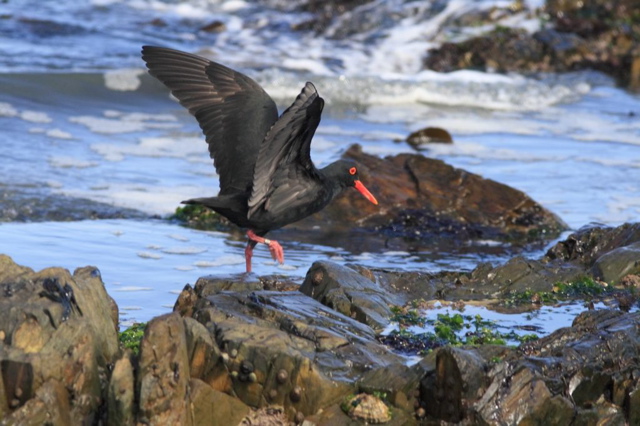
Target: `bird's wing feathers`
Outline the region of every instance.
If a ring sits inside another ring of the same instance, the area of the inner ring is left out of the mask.
[[[278,118],[276,105],[266,92],[252,79],[226,67],[198,56],[166,48],[145,46],[142,51],[142,56],[151,74],[167,86],[178,100],[196,118],[206,137],[210,154],[220,178],[220,195],[249,191],[253,181],[254,167],[261,145],[267,133]]]
[[[249,217],[261,207],[273,212],[274,206],[284,207],[286,201],[299,197],[301,193],[309,190],[309,178],[317,178],[317,171],[310,158],[310,144],[320,120],[324,103],[312,83],[307,83],[294,102],[280,117],[267,134],[259,152],[255,167],[253,183],[253,189],[249,202]],[[278,197],[277,204],[275,199],[268,200],[273,196]]]

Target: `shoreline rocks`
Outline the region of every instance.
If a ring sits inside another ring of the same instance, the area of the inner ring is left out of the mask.
[[[352,145],[342,157],[358,162],[361,166],[362,180],[377,197],[385,201],[379,206],[367,205],[367,201],[347,191],[340,196],[321,212],[289,226],[281,232],[312,229],[326,237],[317,227],[322,224],[331,224],[329,233],[347,233],[343,224],[355,222],[365,232],[378,234],[387,239],[425,241],[447,241],[455,245],[457,240],[494,239],[518,243],[543,240],[552,238],[568,227],[563,221],[522,192],[502,184],[453,167],[441,161],[428,158],[418,154],[401,154],[384,159],[364,153],[359,145]]]
[[[601,71],[615,78],[618,84],[635,91],[640,90],[640,45],[637,41],[640,34],[640,21],[633,11],[638,7],[632,0],[612,1],[606,0],[572,1],[547,0],[544,9],[535,13],[542,19],[547,20],[547,24],[532,34],[522,30],[498,26],[484,34],[458,43],[447,42],[429,51],[424,61],[424,68],[445,72],[461,69],[477,69],[486,71],[535,73],[540,72],[565,72],[589,69]]]
[[[546,424],[551,420],[577,426],[607,419],[607,424],[638,423],[640,413],[635,407],[640,400],[640,317],[636,299],[630,300],[631,313],[623,309],[586,309],[567,327],[515,348],[501,345],[441,346],[409,366],[405,357],[380,343],[379,333],[391,320],[390,306],[420,298],[431,300],[499,300],[519,292],[552,288],[558,280],[580,275],[593,277],[602,271],[615,277],[637,269],[640,224],[628,224],[615,228],[587,227],[553,246],[539,261],[517,257],[499,266],[479,265],[473,272],[441,272],[436,274],[396,272],[323,262],[312,265],[302,286],[276,277],[201,277],[193,287],[188,284],[178,298],[173,313],[156,317],[147,324],[138,356],[118,344],[112,303],[95,267],[79,268],[72,274],[62,268],[48,268],[39,272],[17,265],[8,256],[0,256],[0,324],[0,424],[7,425],[38,422],[104,424],[261,424],[268,421],[312,425],[356,425],[356,417],[391,425],[434,424],[444,421],[462,424]],[[639,276],[631,274],[618,281],[616,289],[632,294]]]

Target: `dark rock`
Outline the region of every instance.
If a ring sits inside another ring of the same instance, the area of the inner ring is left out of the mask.
[[[186,284],[179,296],[174,305],[173,311],[178,313],[184,317],[191,317],[193,312],[192,311],[194,305],[198,297],[194,289],[190,284]]]
[[[400,362],[400,358],[389,352],[375,341],[375,335],[372,329],[348,317],[344,316],[297,292],[279,292],[257,291],[252,293],[234,293],[224,292],[210,296],[197,302],[194,311],[194,318],[203,323],[214,336],[223,351],[229,354],[227,364],[218,364],[217,369],[226,371],[230,369],[233,378],[232,390],[243,402],[252,407],[261,407],[271,404],[281,404],[292,416],[301,411],[306,416],[338,400],[354,390],[352,382],[374,366],[381,367]],[[251,366],[256,381],[241,380],[248,365]],[[281,370],[286,371],[288,378],[283,381]]]
[[[437,351],[435,368],[424,375],[420,385],[420,396],[422,404],[425,408],[427,415],[450,422],[459,422],[469,415],[466,411],[468,402],[473,401],[483,394],[489,384],[487,373],[491,364],[489,359],[498,356],[503,356],[510,351],[502,347],[481,347],[477,349],[466,349],[445,347]]]
[[[266,407],[250,412],[247,416],[243,418],[239,424],[239,426],[258,426],[263,425],[284,426],[289,424],[287,416],[283,407],[277,406],[273,406],[269,407]]]
[[[625,314],[618,311],[602,310],[585,312],[576,318],[572,327],[561,329],[537,341],[522,346],[525,357],[511,356],[494,367],[488,374],[491,383],[484,394],[474,405],[477,415],[486,420],[491,419],[516,423],[527,420],[531,424],[556,424],[569,423],[577,407],[586,409],[599,404],[603,395],[607,406],[613,377],[632,377],[637,367],[636,361],[640,353],[640,314]],[[621,391],[627,396],[633,391],[630,380],[629,387]],[[571,395],[573,402],[568,399],[563,395]]]
[[[149,215],[136,210],[116,207],[112,205],[81,198],[76,198],[63,195],[49,194],[30,188],[5,188],[0,183],[0,222],[29,222],[52,221],[73,221],[89,219],[140,218],[148,218]]]
[[[342,314],[353,318],[371,327],[376,331],[380,331],[389,324],[390,310],[389,305],[393,303],[393,298],[377,284],[351,269],[331,262],[320,261],[314,263],[307,273],[305,280],[300,288],[300,291]]]
[[[250,408],[239,400],[229,395],[216,390],[212,388],[200,380],[196,379],[191,379],[189,383],[191,406],[191,414],[194,426],[217,425],[239,425],[242,419],[250,413]]]
[[[633,273],[638,267],[636,247],[640,238],[640,224],[626,224],[618,227],[598,227],[584,228],[557,243],[539,260],[516,256],[502,265],[494,266],[488,263],[482,263],[470,272],[443,272],[432,274],[421,272],[399,272],[358,267],[357,271],[379,285],[388,294],[399,294],[406,299],[440,299],[453,301],[485,300],[489,298],[501,299],[524,292],[554,292],[557,283],[573,283],[587,278],[599,281],[604,276],[602,270],[608,271],[606,277],[613,280],[610,284],[618,284],[625,287],[634,286],[635,281]],[[622,306],[626,304],[630,308],[636,301],[632,294],[623,293],[616,296]],[[577,299],[585,295],[576,294]]]
[[[304,11],[312,13],[315,16],[311,19],[295,25],[293,29],[298,31],[305,30],[309,30],[320,33],[326,30],[337,17],[350,11],[357,7],[371,2],[371,0],[332,0],[328,1],[312,0],[303,0],[298,2],[297,8]],[[287,7],[290,7],[290,3],[286,2]]]
[[[636,379],[636,383],[634,388],[629,393],[628,406],[628,420],[630,425],[640,424],[640,382]]]
[[[640,289],[640,275],[635,275],[631,274],[623,277],[620,282],[620,285],[627,288],[634,289]]]
[[[413,154],[403,154],[383,159],[363,153],[359,145],[354,145],[343,156],[359,162],[362,179],[379,200],[384,200],[380,206],[374,206],[362,197],[355,197],[348,191],[340,196],[328,207],[316,214],[295,224],[290,225],[288,229],[330,228],[332,233],[350,234],[340,226],[356,223],[360,229],[374,231],[387,237],[400,237],[425,241],[440,238],[468,239],[487,238],[518,240],[549,238],[566,228],[565,224],[557,217],[521,192],[507,186],[455,168],[440,161]]]
[[[466,68],[504,72],[561,72],[586,69],[594,69],[610,74],[624,86],[634,89],[640,88],[640,47],[637,42],[640,31],[640,20],[634,11],[638,9],[636,0],[623,0],[619,1],[601,0],[578,1],[548,0],[546,8],[551,21],[549,25],[531,35],[522,30],[500,27],[483,35],[457,43],[446,43],[430,51],[424,62],[426,68],[447,72]]]
[[[101,408],[106,400],[107,366],[115,360],[119,350],[117,335],[111,316],[111,300],[106,292],[97,269],[90,267],[76,269],[73,275],[61,268],[49,268],[36,273],[27,268],[16,266],[8,256],[0,256],[0,313],[0,332],[3,342],[0,346],[0,364],[7,411],[3,410],[18,423],[23,423],[22,419],[33,419],[34,424],[39,424],[37,419],[48,412],[57,419],[55,424],[76,424],[97,422],[104,420]]]
[[[617,248],[627,246],[640,241],[640,223],[626,224],[614,228],[605,226],[590,226],[584,227],[572,234],[565,240],[558,243],[548,250],[545,257],[548,261],[556,259],[576,261],[585,266],[591,267],[595,261],[603,254]]]
[[[624,277],[630,274],[640,274],[640,242],[636,242],[610,251],[599,257],[595,262],[593,268],[593,273],[595,277],[611,284],[616,284]]]
[[[223,21],[216,20],[200,28],[200,31],[208,32],[213,33],[218,33],[223,32],[226,30],[226,26]]]
[[[598,426],[621,426],[634,423],[629,423],[625,421],[625,416],[621,407],[607,401],[602,397],[589,408],[578,410],[577,414],[573,423],[577,425]]]
[[[123,356],[117,360],[114,366],[108,388],[107,405],[108,409],[107,418],[107,424],[113,426],[127,426],[135,424],[135,380],[133,368],[130,358],[130,353],[125,352]]]
[[[74,424],[71,412],[70,396],[68,391],[62,383],[54,379],[49,379],[36,389],[35,395],[17,410],[6,416],[1,419],[2,425],[54,425],[59,426]]]
[[[358,383],[359,392],[384,394],[386,400],[390,402],[394,406],[404,410],[409,413],[413,411],[416,400],[416,392],[419,388],[420,380],[427,372],[423,364],[417,364],[410,367],[403,364],[393,364],[386,367],[373,369],[365,373]]]
[[[616,310],[587,311],[575,319],[573,326],[561,329],[537,341],[523,345],[517,350],[494,346],[483,346],[476,348],[443,348],[437,351],[435,368],[426,371],[420,387],[420,399],[428,419],[469,424],[595,424],[596,419],[606,419],[607,424],[625,424],[623,404],[636,396],[640,348],[640,314],[624,314]]]
[[[210,384],[214,381],[216,365],[222,362],[222,355],[220,350],[206,328],[200,323],[189,317],[184,317],[184,324],[186,336],[187,353],[189,361],[189,371],[192,378],[200,379]]]
[[[214,295],[224,291],[243,292],[248,292],[261,290],[265,289],[263,283],[257,278],[251,281],[239,280],[233,277],[223,278],[216,276],[206,276],[198,278],[194,289],[196,294],[200,297],[206,297],[210,295]],[[253,279],[251,276],[249,279]]]
[[[147,324],[140,348],[140,355],[137,379],[137,386],[139,390],[139,415],[142,420],[153,424],[191,424],[191,418],[189,414],[188,386],[190,378],[189,361],[184,323],[181,317],[175,313],[156,317]]]
[[[415,148],[420,148],[420,145],[432,143],[445,143],[449,144],[453,143],[453,139],[449,132],[443,129],[439,128],[431,127],[427,127],[411,133],[407,138],[407,143],[408,143]]]

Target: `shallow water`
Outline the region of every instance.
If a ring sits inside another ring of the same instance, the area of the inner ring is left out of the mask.
[[[151,217],[170,215],[183,199],[216,194],[218,182],[196,121],[171,99],[164,88],[145,74],[138,54],[141,44],[158,44],[206,54],[253,75],[284,108],[307,80],[313,81],[328,102],[311,151],[318,167],[334,160],[352,143],[360,143],[365,151],[382,156],[414,151],[407,145],[395,141],[424,126],[442,126],[452,133],[455,144],[426,147],[424,154],[522,190],[576,228],[595,221],[612,226],[637,219],[640,208],[640,97],[615,88],[606,77],[592,73],[530,77],[463,72],[442,74],[419,70],[419,59],[426,48],[449,38],[463,37],[481,29],[448,27],[449,19],[473,8],[489,8],[500,2],[451,0],[433,8],[430,2],[409,2],[420,10],[410,12],[405,1],[375,2],[379,9],[357,12],[360,24],[347,39],[335,38],[338,26],[314,35],[289,30],[289,25],[310,17],[276,2],[208,1],[110,0],[42,2],[30,0],[3,4],[3,25],[0,29],[0,182],[10,190],[79,197],[143,211]],[[236,274],[243,270],[243,242],[227,234],[196,232],[165,221],[150,219],[0,224],[0,251],[35,269],[58,265],[72,269],[89,264],[99,266],[108,289],[123,310],[123,321],[146,320],[159,313],[168,312],[180,288],[207,273]],[[285,268],[276,267],[263,250],[257,249],[254,271],[260,274],[284,274],[300,281],[313,261],[322,259],[409,270],[471,269],[480,261],[502,262],[510,254],[490,241],[471,244],[452,252],[420,250],[408,252],[385,247],[383,242],[348,245],[310,239],[304,244],[285,239],[281,240],[286,252]],[[225,23],[226,31],[216,34],[193,30],[217,19]],[[518,14],[501,23],[528,28],[532,23],[527,14]],[[366,21],[393,10],[390,20],[375,28],[366,26]],[[538,247],[526,255],[538,257],[544,249]]]

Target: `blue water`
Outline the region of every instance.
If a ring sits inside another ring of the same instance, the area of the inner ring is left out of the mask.
[[[424,126],[440,126],[452,132],[454,145],[428,147],[422,153],[522,190],[562,218],[573,230],[593,221],[613,226],[637,219],[640,211],[640,97],[617,88],[607,77],[591,72],[533,77],[467,72],[440,74],[419,69],[423,54],[446,39],[473,35],[479,28],[456,28],[453,19],[475,10],[503,6],[495,1],[411,2],[380,2],[375,10],[356,9],[350,22],[339,20],[320,34],[291,30],[291,26],[313,17],[283,2],[120,0],[67,1],[11,0],[0,7],[0,181],[6,188],[80,197],[142,211],[150,217],[166,217],[186,198],[216,194],[218,182],[197,124],[144,70],[138,53],[142,44],[164,45],[202,54],[245,72],[258,80],[284,109],[306,81],[313,81],[327,103],[311,152],[318,167],[334,160],[352,143],[360,143],[366,152],[382,156],[414,151],[410,146],[395,141]],[[118,220],[0,224],[0,251],[37,270],[48,266],[78,267],[91,264],[99,267],[108,290],[120,305],[122,322],[140,321],[170,310],[180,289],[205,274],[237,274],[243,271],[243,240],[238,236],[189,230],[163,220]],[[343,247],[330,241],[310,243],[290,241],[283,234],[286,264],[280,268],[259,247],[253,262],[256,274],[281,274],[300,281],[313,261],[323,259],[392,268],[435,272],[443,269],[470,270],[480,261],[503,262],[509,255],[490,242],[471,243],[454,252],[387,248],[382,241]],[[523,13],[500,23],[529,29],[538,24]],[[216,20],[225,24],[225,31],[211,34],[198,29]],[[545,247],[525,254],[537,258]],[[383,24],[366,26],[367,18]]]

